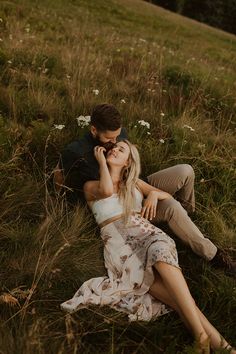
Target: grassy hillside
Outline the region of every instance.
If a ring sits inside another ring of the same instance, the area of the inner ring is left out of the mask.
[[[39,354],[102,353],[193,353],[191,337],[175,313],[169,314],[151,323],[128,323],[126,316],[106,308],[93,307],[70,316],[60,312],[59,304],[72,296],[77,288],[88,278],[105,274],[99,233],[93,220],[86,210],[68,208],[63,197],[56,196],[51,180],[52,172],[63,146],[84,133],[86,129],[78,126],[76,118],[81,115],[89,115],[93,106],[104,101],[115,104],[121,112],[131,140],[139,145],[144,175],[178,163],[190,163],[195,170],[197,209],[193,218],[202,231],[218,245],[235,251],[236,211],[235,121],[236,57],[236,37],[137,0],[41,0],[36,2],[31,0],[1,0],[0,7],[0,187],[1,192],[0,223],[0,353],[9,354]],[[176,240],[179,253],[180,263],[196,301],[208,317],[229,340],[236,345],[236,288],[233,280],[198,257]],[[140,125],[139,120],[150,122],[150,130]],[[54,125],[65,125],[64,129],[56,129]]]

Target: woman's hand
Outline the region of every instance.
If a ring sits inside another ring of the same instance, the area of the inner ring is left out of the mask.
[[[141,216],[147,219],[153,220],[152,219],[156,217],[156,212],[158,200],[158,192],[156,191],[150,191],[147,197],[144,202],[144,204],[141,211]]]
[[[158,200],[162,200],[171,198],[172,197],[170,194],[163,191],[158,190],[153,190],[148,193],[147,197],[144,202],[143,207],[141,211],[141,216],[147,219],[153,220],[152,219],[156,217],[156,212],[158,201]]]
[[[104,153],[107,150],[104,147],[100,146],[96,146],[94,149],[94,154],[99,164],[99,165],[103,165],[106,164],[106,159]]]

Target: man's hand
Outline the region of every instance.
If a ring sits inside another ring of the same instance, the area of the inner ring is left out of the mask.
[[[60,170],[59,162],[53,172],[53,179],[56,191],[59,192],[60,192],[61,189],[64,184],[64,178],[63,173],[61,168]]]

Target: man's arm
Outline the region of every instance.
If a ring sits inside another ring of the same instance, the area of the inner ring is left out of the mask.
[[[69,173],[70,175],[71,170],[77,161],[78,157],[76,153],[68,148],[67,146],[61,153],[60,158],[53,172],[54,178],[53,177],[55,187],[58,192],[60,191],[63,186],[67,183],[66,181],[66,177],[64,176],[68,176]]]
[[[64,176],[63,171],[60,167],[60,163],[59,161],[53,172],[53,179],[55,187],[58,193],[61,189],[65,182],[65,180]]]

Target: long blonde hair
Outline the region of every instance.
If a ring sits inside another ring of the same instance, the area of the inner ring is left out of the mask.
[[[128,140],[122,140],[129,146],[130,154],[128,160],[128,166],[126,166],[122,169],[118,195],[123,204],[124,207],[125,223],[127,223],[131,214],[132,210],[134,210],[135,206],[135,189],[141,170],[140,160],[139,153],[135,145],[131,144]]]

